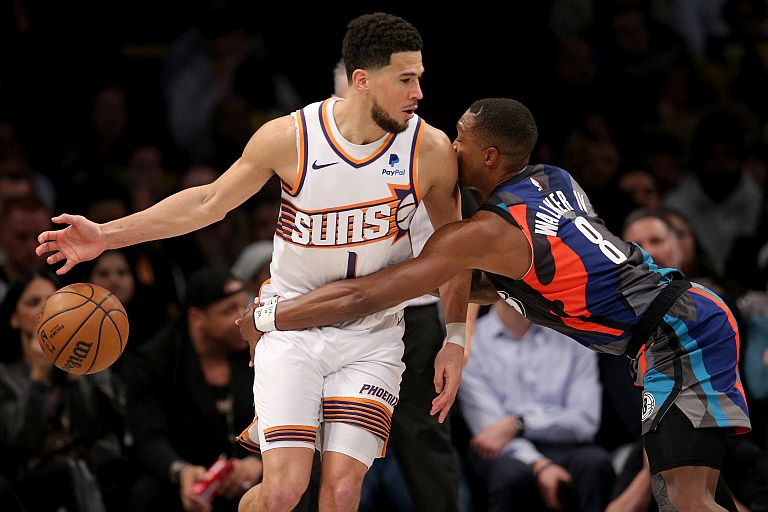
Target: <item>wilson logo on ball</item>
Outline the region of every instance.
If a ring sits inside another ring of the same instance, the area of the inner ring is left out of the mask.
[[[77,341],[74,349],[64,364],[62,369],[69,370],[82,367],[82,362],[87,358],[93,344],[83,341]]]

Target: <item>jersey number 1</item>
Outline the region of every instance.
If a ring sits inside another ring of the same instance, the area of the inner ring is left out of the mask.
[[[356,277],[357,256],[358,256],[356,252],[349,251],[348,253],[347,270],[345,278],[348,279],[352,279]]]

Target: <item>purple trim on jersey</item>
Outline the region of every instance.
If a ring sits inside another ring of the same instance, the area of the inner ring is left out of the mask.
[[[417,144],[416,143],[419,136],[422,125],[422,119],[417,117],[417,125],[414,131],[413,139],[411,143],[410,162],[409,172],[410,188],[413,193],[416,204],[417,207],[419,203],[419,198],[417,195],[414,185],[415,181],[414,172],[414,164],[416,157],[416,153],[415,153]]]

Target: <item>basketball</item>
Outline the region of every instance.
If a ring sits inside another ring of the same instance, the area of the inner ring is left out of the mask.
[[[401,200],[398,206],[396,214],[396,223],[399,229],[404,230],[409,229],[411,221],[415,212],[417,205],[413,194],[411,193]]]
[[[93,374],[105,369],[115,362],[124,350],[128,338],[129,326],[126,311],[120,301],[109,291],[97,285],[89,283],[77,283],[63,287],[48,298],[37,322],[35,330],[44,355],[59,368],[74,374]]]

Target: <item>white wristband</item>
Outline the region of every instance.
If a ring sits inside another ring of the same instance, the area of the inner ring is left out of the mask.
[[[277,302],[269,304],[254,309],[253,314],[255,328],[259,331],[263,333],[269,332],[277,330],[275,325],[275,321]]]
[[[462,348],[466,346],[466,323],[463,322],[447,323],[446,326],[446,341],[452,343],[456,344],[462,347]]]

